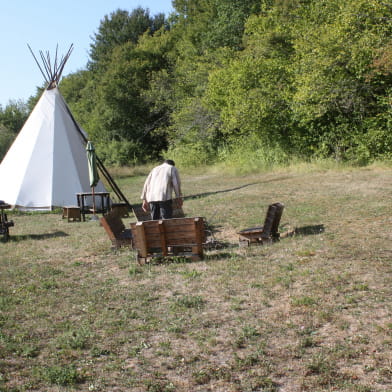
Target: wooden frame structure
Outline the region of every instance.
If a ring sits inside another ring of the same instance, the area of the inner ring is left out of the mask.
[[[262,244],[271,242],[279,240],[280,236],[279,231],[279,226],[284,207],[283,203],[272,203],[268,208],[263,226],[255,227],[242,230],[238,232],[239,236],[239,246],[248,246],[254,243]]]
[[[133,239],[133,248],[137,250],[138,263],[143,263],[154,257],[161,256],[182,256],[191,258],[193,260],[199,260],[203,258],[203,244],[205,240],[204,218],[200,217],[176,218],[164,220],[160,220],[140,221],[135,223],[131,223],[131,228]]]

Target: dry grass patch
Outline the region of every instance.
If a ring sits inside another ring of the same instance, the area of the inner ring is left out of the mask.
[[[0,326],[0,391],[155,391],[289,392],[310,391],[385,392],[391,390],[392,361],[391,284],[391,221],[392,171],[387,168],[303,171],[303,170],[235,176],[204,173],[198,177],[183,174],[183,187],[186,194],[184,209],[188,216],[205,216],[223,247],[206,251],[206,260],[194,263],[181,261],[139,266],[132,251],[124,249],[113,252],[103,229],[95,222],[67,222],[58,214],[12,214],[15,225],[11,230],[11,241],[0,244]],[[239,248],[237,231],[263,223],[267,205],[277,201],[285,203],[281,230],[297,227],[297,234],[272,245]],[[122,173],[121,186],[132,202],[138,202],[144,176],[127,177]]]

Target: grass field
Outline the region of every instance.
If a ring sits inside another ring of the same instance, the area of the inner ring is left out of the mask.
[[[204,216],[214,229],[214,238],[222,244],[221,248],[207,251],[204,261],[138,265],[132,250],[111,251],[109,238],[97,222],[66,222],[59,213],[33,214],[9,214],[16,225],[10,229],[11,240],[0,243],[0,326],[0,391],[139,391],[156,392],[189,391],[244,392],[353,391],[357,392],[392,391],[392,322],[391,313],[392,231],[392,169],[379,167],[332,169],[303,169],[298,168],[241,176],[214,173],[182,174],[185,198],[184,209],[187,216]],[[262,224],[268,204],[279,201],[285,204],[280,231],[297,228],[296,235],[267,246],[238,247],[238,230]],[[125,175],[117,181],[131,202],[137,202],[145,176],[129,177]]]

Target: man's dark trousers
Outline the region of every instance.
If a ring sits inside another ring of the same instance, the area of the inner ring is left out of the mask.
[[[153,220],[166,219],[171,219],[173,214],[172,201],[173,200],[166,200],[168,201],[155,202],[151,202],[149,203],[151,214],[151,219]]]

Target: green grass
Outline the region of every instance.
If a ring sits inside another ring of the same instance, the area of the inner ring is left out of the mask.
[[[210,171],[200,173],[181,171],[185,196],[184,209],[188,216],[205,216],[222,248],[207,250],[204,261],[164,260],[142,266],[138,265],[133,251],[126,249],[111,251],[109,238],[97,222],[69,222],[61,219],[61,213],[41,214],[10,213],[9,218],[15,222],[9,242],[0,242],[0,392],[39,391],[45,392],[72,391],[216,391],[231,392],[272,391],[300,391],[385,392],[392,390],[392,367],[391,281],[392,259],[391,232],[392,169],[384,166],[359,168],[313,165],[292,167],[268,172],[239,175]],[[285,204],[281,225],[281,232],[296,228],[297,234],[267,246],[239,247],[237,231],[262,224],[268,204],[278,201]],[[117,170],[122,189],[132,203],[138,203],[145,174],[143,170]],[[128,218],[123,221],[128,225],[134,219]]]

